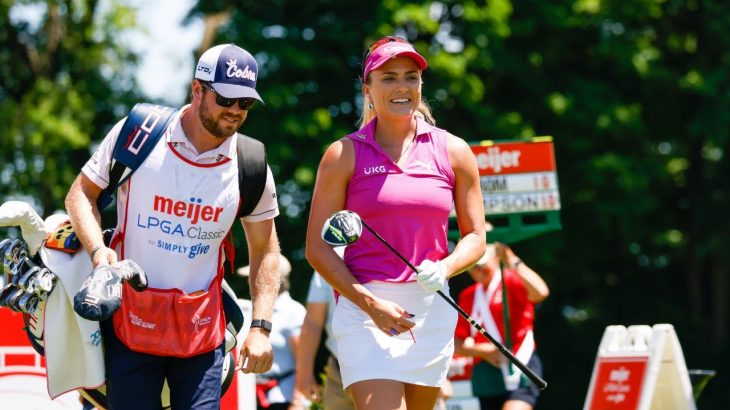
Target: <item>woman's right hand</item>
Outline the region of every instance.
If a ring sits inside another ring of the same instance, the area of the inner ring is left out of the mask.
[[[385,333],[391,336],[396,336],[402,333],[410,330],[415,326],[415,322],[411,321],[414,316],[398,305],[385,299],[375,298],[369,307],[368,314],[373,320],[376,326]]]

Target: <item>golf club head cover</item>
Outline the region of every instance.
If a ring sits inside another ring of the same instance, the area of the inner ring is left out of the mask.
[[[321,236],[325,242],[332,246],[345,246],[358,240],[362,234],[363,225],[359,215],[354,212],[347,210],[342,210],[335,213],[328,218],[323,225]]]
[[[21,229],[21,234],[23,239],[27,245],[27,249],[31,256],[35,255],[42,245],[47,235],[43,220],[28,203],[20,201],[9,201],[0,205],[0,227],[11,226],[19,226]]]
[[[134,289],[139,292],[147,289],[148,285],[146,274],[140,266],[135,262],[129,259],[126,259],[119,262],[115,265],[119,269],[122,276],[122,280],[129,283],[132,287]]]
[[[122,279],[122,275],[119,268],[114,267],[107,265],[101,265],[94,269],[83,283],[80,289],[74,296],[74,311],[80,316],[88,320],[97,321],[102,321],[107,319],[121,306]]]
[[[418,269],[417,278],[418,283],[428,292],[436,292],[443,289],[447,280],[447,269],[445,264],[441,261],[424,260],[417,268]]]

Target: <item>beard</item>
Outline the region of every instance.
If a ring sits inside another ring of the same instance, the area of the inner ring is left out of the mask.
[[[212,115],[205,104],[201,102],[199,113],[199,119],[206,130],[211,134],[217,138],[224,139],[229,137],[236,133],[244,121],[244,116],[238,116],[238,123],[234,126],[227,123],[224,125],[220,125],[220,119],[224,114],[220,114],[217,118]]]

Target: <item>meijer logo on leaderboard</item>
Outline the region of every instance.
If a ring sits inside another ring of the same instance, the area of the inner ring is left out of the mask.
[[[224,208],[207,205],[201,205],[202,199],[191,197],[189,202],[181,201],[177,201],[163,196],[155,195],[153,207],[154,210],[162,213],[187,218],[194,225],[200,220],[208,222],[218,222],[220,216]]]
[[[508,168],[519,167],[520,161],[521,151],[516,150],[510,151],[500,151],[500,147],[492,147],[488,149],[486,153],[481,153],[476,156],[479,169],[493,169],[495,173],[500,173],[503,168]]]

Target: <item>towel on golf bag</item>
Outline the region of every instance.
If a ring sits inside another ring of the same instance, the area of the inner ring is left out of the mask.
[[[92,269],[91,260],[86,252],[71,254],[56,250],[41,248],[39,252],[45,265],[53,270],[58,277],[55,289],[49,296],[45,311],[45,326],[44,330],[45,350],[49,395],[54,398],[62,394],[83,387],[93,389],[105,384],[105,372],[101,333],[98,322],[85,319],[76,314],[73,308],[73,297]],[[54,215],[46,219],[46,225],[50,231],[68,219],[66,215]]]

